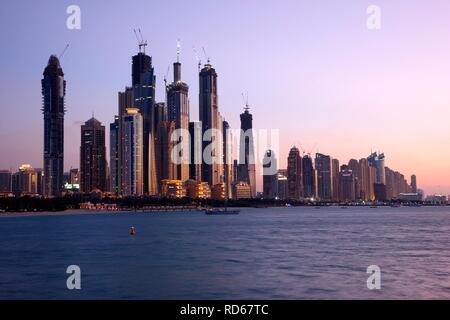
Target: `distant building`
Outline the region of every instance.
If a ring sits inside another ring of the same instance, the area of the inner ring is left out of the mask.
[[[119,130],[120,118],[116,115],[114,122],[110,124],[110,186],[111,192],[117,195],[120,194],[120,142],[120,132]]]
[[[226,191],[226,195],[227,199],[232,198],[232,185],[234,181],[233,178],[234,177],[233,170],[234,170],[233,165],[233,158],[232,160],[233,153],[232,136],[229,123],[227,121],[223,121],[223,142],[224,148],[223,152],[224,160],[224,166],[223,170],[224,172],[224,178],[223,182],[225,183]]]
[[[16,197],[28,195],[37,195],[38,185],[38,179],[37,174],[35,170],[30,164],[24,164],[19,167],[19,171],[12,175],[12,191]]]
[[[225,183],[221,183],[217,184],[211,188],[211,198],[215,200],[219,200],[221,201],[226,199],[226,187]]]
[[[408,201],[415,202],[422,201],[423,199],[422,194],[418,193],[400,193],[398,197],[399,200],[404,201]]]
[[[202,69],[199,74],[200,91],[199,96],[199,117],[202,127],[202,133],[201,137],[205,138],[205,133],[214,130],[218,131],[221,126],[218,105],[218,98],[217,75],[216,71],[209,62]],[[211,187],[221,182],[221,172],[223,168],[216,158],[217,154],[211,156],[211,161],[205,161],[204,157],[202,157],[201,176],[203,182],[208,182]],[[202,146],[202,155],[204,150],[212,145],[216,153],[222,152],[222,147],[218,142],[218,137],[212,137],[212,141],[203,141]],[[218,132],[214,132],[211,134],[218,134]]]
[[[126,113],[122,119],[123,141],[123,160],[122,164],[123,175],[121,183],[122,194],[126,196],[136,196],[143,195],[143,141],[142,137],[143,133],[143,122],[141,114],[137,108],[128,108]]]
[[[12,191],[12,173],[8,170],[0,170],[0,192],[5,192],[7,193]]]
[[[387,201],[386,185],[381,183],[375,183],[374,186],[375,196],[375,200],[380,201]]]
[[[332,200],[332,186],[331,163],[331,158],[332,157],[318,153],[317,152],[315,162],[317,174],[317,180],[318,198],[323,201],[328,201]]]
[[[64,157],[64,125],[65,105],[66,83],[64,79],[64,74],[60,64],[59,59],[53,55],[50,58],[43,74],[43,78],[41,82],[42,86],[43,106],[42,110],[44,115],[44,191],[44,195],[48,197],[56,197],[60,196],[63,188]]]
[[[106,158],[105,135],[105,127],[96,119],[92,117],[81,126],[80,166],[80,190],[85,193],[89,193],[97,189],[103,192],[107,191],[106,172]]]
[[[288,158],[287,172],[288,184],[288,198],[291,199],[300,200],[303,196],[302,160],[300,153],[298,148],[293,147],[290,151]]]
[[[249,110],[249,106],[247,105],[244,112],[240,115],[241,123],[241,134],[239,148],[239,156],[238,179],[239,182],[245,182],[249,184],[251,188],[251,192],[252,198],[256,198],[256,160],[254,147],[253,126],[253,117]]]
[[[430,203],[433,204],[438,205],[442,205],[447,204],[448,200],[446,196],[445,195],[435,194],[436,195],[427,196],[425,200],[425,201]]]
[[[139,109],[140,115],[142,118],[142,152],[140,156],[142,160],[141,164],[142,168],[142,172],[141,176],[143,184],[143,194],[156,195],[158,191],[158,184],[156,179],[154,149],[154,136],[156,129],[155,121],[153,112],[155,105],[156,78],[152,62],[152,57],[146,54],[145,47],[142,51],[140,47],[139,53],[132,57],[132,77],[133,99],[133,103],[132,107]]]
[[[278,195],[278,185],[277,174],[278,176],[277,159],[275,153],[271,150],[267,150],[264,157],[263,162],[263,197],[267,199],[275,199]]]
[[[239,182],[234,185],[234,198],[237,199],[248,199],[252,198],[251,189],[250,185],[248,183],[244,182]]]
[[[316,179],[316,175],[314,167],[313,160],[310,155],[305,155],[302,159],[302,167],[303,175],[302,173],[303,183],[304,197],[309,199],[311,198],[315,198],[316,196],[316,191],[315,193],[316,187],[315,188]]]
[[[186,190],[185,190],[183,181],[179,180],[162,180],[161,183],[161,194],[163,197],[172,198],[182,198],[186,196]]]
[[[163,180],[182,180],[177,178],[177,165],[173,162],[171,157],[173,149],[177,142],[171,140],[171,136],[176,129],[175,122],[171,121],[158,122],[158,126],[156,132],[155,148],[156,164],[156,174],[157,180],[161,184]]]
[[[190,179],[197,181],[202,181],[202,160],[203,156],[202,151],[202,124],[199,122],[189,122],[189,132],[191,141],[190,148],[190,158],[189,173]]]
[[[278,170],[277,176],[278,192],[278,198],[283,200],[288,199],[288,185],[287,170],[285,169],[281,169],[283,170]]]
[[[187,131],[189,130],[189,99],[188,94],[189,90],[189,86],[181,80],[181,64],[178,59],[173,65],[174,73],[174,79],[172,84],[167,87],[167,109],[168,121],[172,121],[175,125],[175,129],[181,129]],[[182,158],[181,164],[177,164],[176,171],[177,179],[184,181],[189,180],[189,161],[184,161],[186,155],[180,154],[181,160]],[[183,138],[188,138],[186,137],[180,137],[177,143],[181,143]],[[186,150],[184,152],[188,153],[190,151]]]
[[[417,185],[417,179],[416,175],[412,175],[411,178],[411,191],[412,193],[416,193],[418,192]]]
[[[336,202],[340,201],[340,194],[339,189],[340,183],[339,178],[340,180],[340,164],[338,159],[332,159],[331,162],[331,171],[332,191],[332,200]]]
[[[185,182],[186,196],[193,199],[207,199],[211,198],[211,190],[207,182],[203,182],[194,180],[189,180]]]
[[[343,165],[341,168],[339,175],[339,189],[338,187],[339,194],[339,198],[338,200],[342,202],[352,202],[356,200],[355,185],[355,179],[353,173],[353,172],[347,165]]]

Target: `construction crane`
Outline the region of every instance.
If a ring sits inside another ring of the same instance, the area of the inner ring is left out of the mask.
[[[145,54],[145,49],[148,44],[147,41],[144,41],[141,30],[139,28],[137,33],[136,29],[133,29],[138,43],[139,48],[139,52]],[[139,36],[138,34],[139,31]],[[143,47],[143,51],[142,49]]]
[[[170,66],[168,66],[167,69],[166,73],[164,77],[164,80],[166,91],[167,89],[168,75],[170,70]]]
[[[205,48],[203,47],[202,46],[203,53],[207,61],[207,64],[210,64],[210,59],[206,52]]]
[[[200,73],[201,67],[201,59],[200,59],[197,51],[195,47],[196,46],[193,46],[193,50],[196,57],[197,63],[198,61],[198,70]]]
[[[60,59],[62,58],[69,47],[69,44],[67,44],[64,49],[59,56],[59,60]]]

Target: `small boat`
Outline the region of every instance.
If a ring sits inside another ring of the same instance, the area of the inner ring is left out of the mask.
[[[137,232],[135,227],[131,227],[130,230],[130,235],[134,236],[138,233]]]

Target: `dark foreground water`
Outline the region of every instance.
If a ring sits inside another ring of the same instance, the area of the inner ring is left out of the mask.
[[[239,216],[206,216],[200,213],[89,215],[0,218],[0,299],[263,299],[318,299],[450,298],[450,208],[423,208],[348,208],[321,208],[244,209]],[[82,291],[69,291],[66,286],[66,268],[70,265],[80,265]],[[381,291],[367,290],[367,268],[370,264],[381,267]],[[136,226],[138,233],[135,237],[129,236],[129,226]]]

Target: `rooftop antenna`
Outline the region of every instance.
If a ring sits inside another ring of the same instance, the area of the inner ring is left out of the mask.
[[[64,49],[61,53],[58,58],[61,59],[62,58],[69,47],[69,44],[67,44]]]
[[[197,51],[195,47],[196,46],[193,46],[193,50],[195,54],[197,62],[198,62],[198,70],[200,73],[201,67],[201,59],[200,59]]]
[[[181,46],[180,39],[178,39],[177,42],[177,63],[181,62],[180,61],[180,56]]]
[[[210,64],[210,59],[206,52],[205,48],[203,46],[202,49],[206,59],[207,59],[207,63]]]
[[[136,30],[137,29],[134,29],[134,33],[138,42],[139,49],[139,53],[144,53],[145,55],[145,49],[148,44],[146,40],[145,42],[142,35],[141,29],[138,29],[139,35],[138,37],[138,34]],[[143,51],[142,49],[143,47]]]
[[[249,105],[248,90],[246,96],[245,96],[243,92],[242,95],[242,96],[245,107],[244,108],[245,111],[249,111],[250,109]]]

